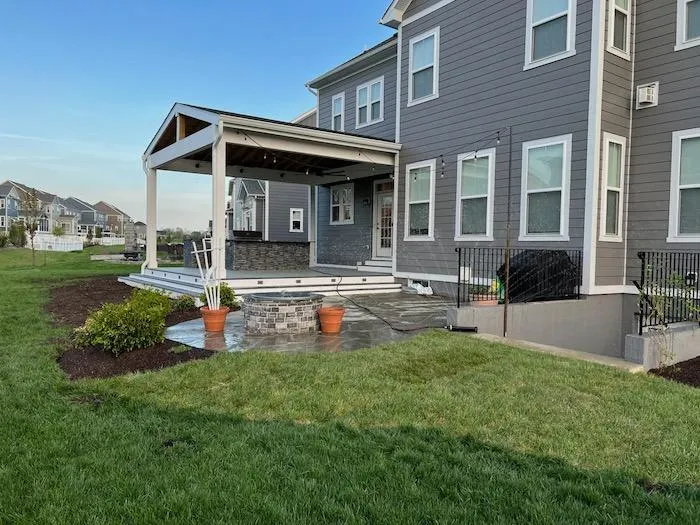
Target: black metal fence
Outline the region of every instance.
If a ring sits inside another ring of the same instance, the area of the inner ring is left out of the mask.
[[[694,321],[700,321],[700,252],[639,252],[638,256],[641,261],[641,280],[633,282],[640,292],[639,315],[639,334],[641,335],[646,327],[665,326],[675,323]]]
[[[457,248],[458,260],[457,293],[457,306],[478,303],[484,304],[515,303],[520,303],[580,298],[580,290],[582,279],[582,252],[578,250],[547,250],[491,248]]]

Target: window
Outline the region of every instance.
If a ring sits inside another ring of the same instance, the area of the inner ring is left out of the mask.
[[[0,198],[0,209],[4,209],[6,205],[6,202],[4,198]]]
[[[303,222],[304,210],[297,208],[290,208],[290,232],[303,232]]]
[[[626,152],[626,139],[622,137],[604,133],[603,166],[603,179],[601,201],[601,227],[600,241],[622,241],[623,194]]]
[[[436,163],[434,159],[430,161],[411,164],[406,166],[406,207],[405,240],[433,240],[434,220],[434,199],[435,191],[434,187]]]
[[[384,77],[378,79],[362,85],[357,88],[357,103],[356,128],[362,127],[383,121],[383,101],[384,95],[383,91],[384,83]]]
[[[574,44],[575,36],[575,0],[528,0],[527,7],[526,52],[525,69],[549,63],[575,54]]]
[[[495,147],[488,150],[463,154],[458,157],[457,175],[456,240],[493,240],[493,203],[495,183]]]
[[[671,194],[668,242],[700,242],[700,128],[673,133],[673,150],[671,187]]]
[[[354,188],[353,184],[344,184],[331,187],[330,191],[331,195],[330,208],[330,224],[340,225],[343,224],[354,224]]]
[[[0,215],[0,228],[4,228],[6,225],[6,218],[4,215]]]
[[[695,46],[700,45],[700,0],[677,0],[677,41],[675,49],[680,50]]]
[[[608,51],[630,61],[631,10],[629,5],[635,0],[609,0],[608,29]]]
[[[409,58],[410,70],[408,106],[438,98],[439,58],[439,27],[428,32],[411,39],[409,46]]]
[[[345,97],[344,92],[332,97],[332,130],[337,131],[345,131]]]
[[[568,241],[570,160],[572,135],[558,137],[523,143],[521,208],[520,213],[520,241]]]

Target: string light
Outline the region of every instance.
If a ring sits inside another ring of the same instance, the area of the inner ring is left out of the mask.
[[[445,174],[445,167],[446,165],[444,159],[444,157],[441,153],[440,157],[441,161],[441,178],[444,178]]]
[[[500,138],[501,133],[500,129],[497,133],[497,137],[496,144],[499,145],[500,145],[501,141],[501,136]]]

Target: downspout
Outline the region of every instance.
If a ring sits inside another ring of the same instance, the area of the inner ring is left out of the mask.
[[[628,229],[629,225],[629,206],[630,188],[632,136],[635,94],[636,50],[636,1],[632,1],[632,12],[630,44],[631,76],[629,122],[627,142],[627,166],[625,182],[625,195],[624,204],[625,208],[624,227],[623,281],[622,283],[623,287],[627,286],[628,244],[629,233]]]
[[[147,155],[144,153],[142,156],[142,168],[146,177],[150,176],[149,175],[149,171],[147,161]],[[147,256],[141,266],[141,274],[144,274],[148,263],[148,258]],[[94,217],[96,223],[98,218],[97,216],[97,212],[96,210]],[[147,231],[148,233],[148,226]],[[157,231],[157,226],[156,229]]]

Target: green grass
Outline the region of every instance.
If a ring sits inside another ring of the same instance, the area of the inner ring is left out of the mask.
[[[90,262],[88,254],[54,254],[47,267],[28,268],[28,251],[0,249],[0,459],[0,523],[592,523],[694,523],[700,514],[700,391],[654,378],[482,342],[466,336],[431,331],[402,344],[344,354],[286,356],[272,353],[224,355],[160,372],[69,384],[55,364],[56,342],[66,331],[53,327],[42,308],[52,285],[83,276],[129,273],[134,267]]]

